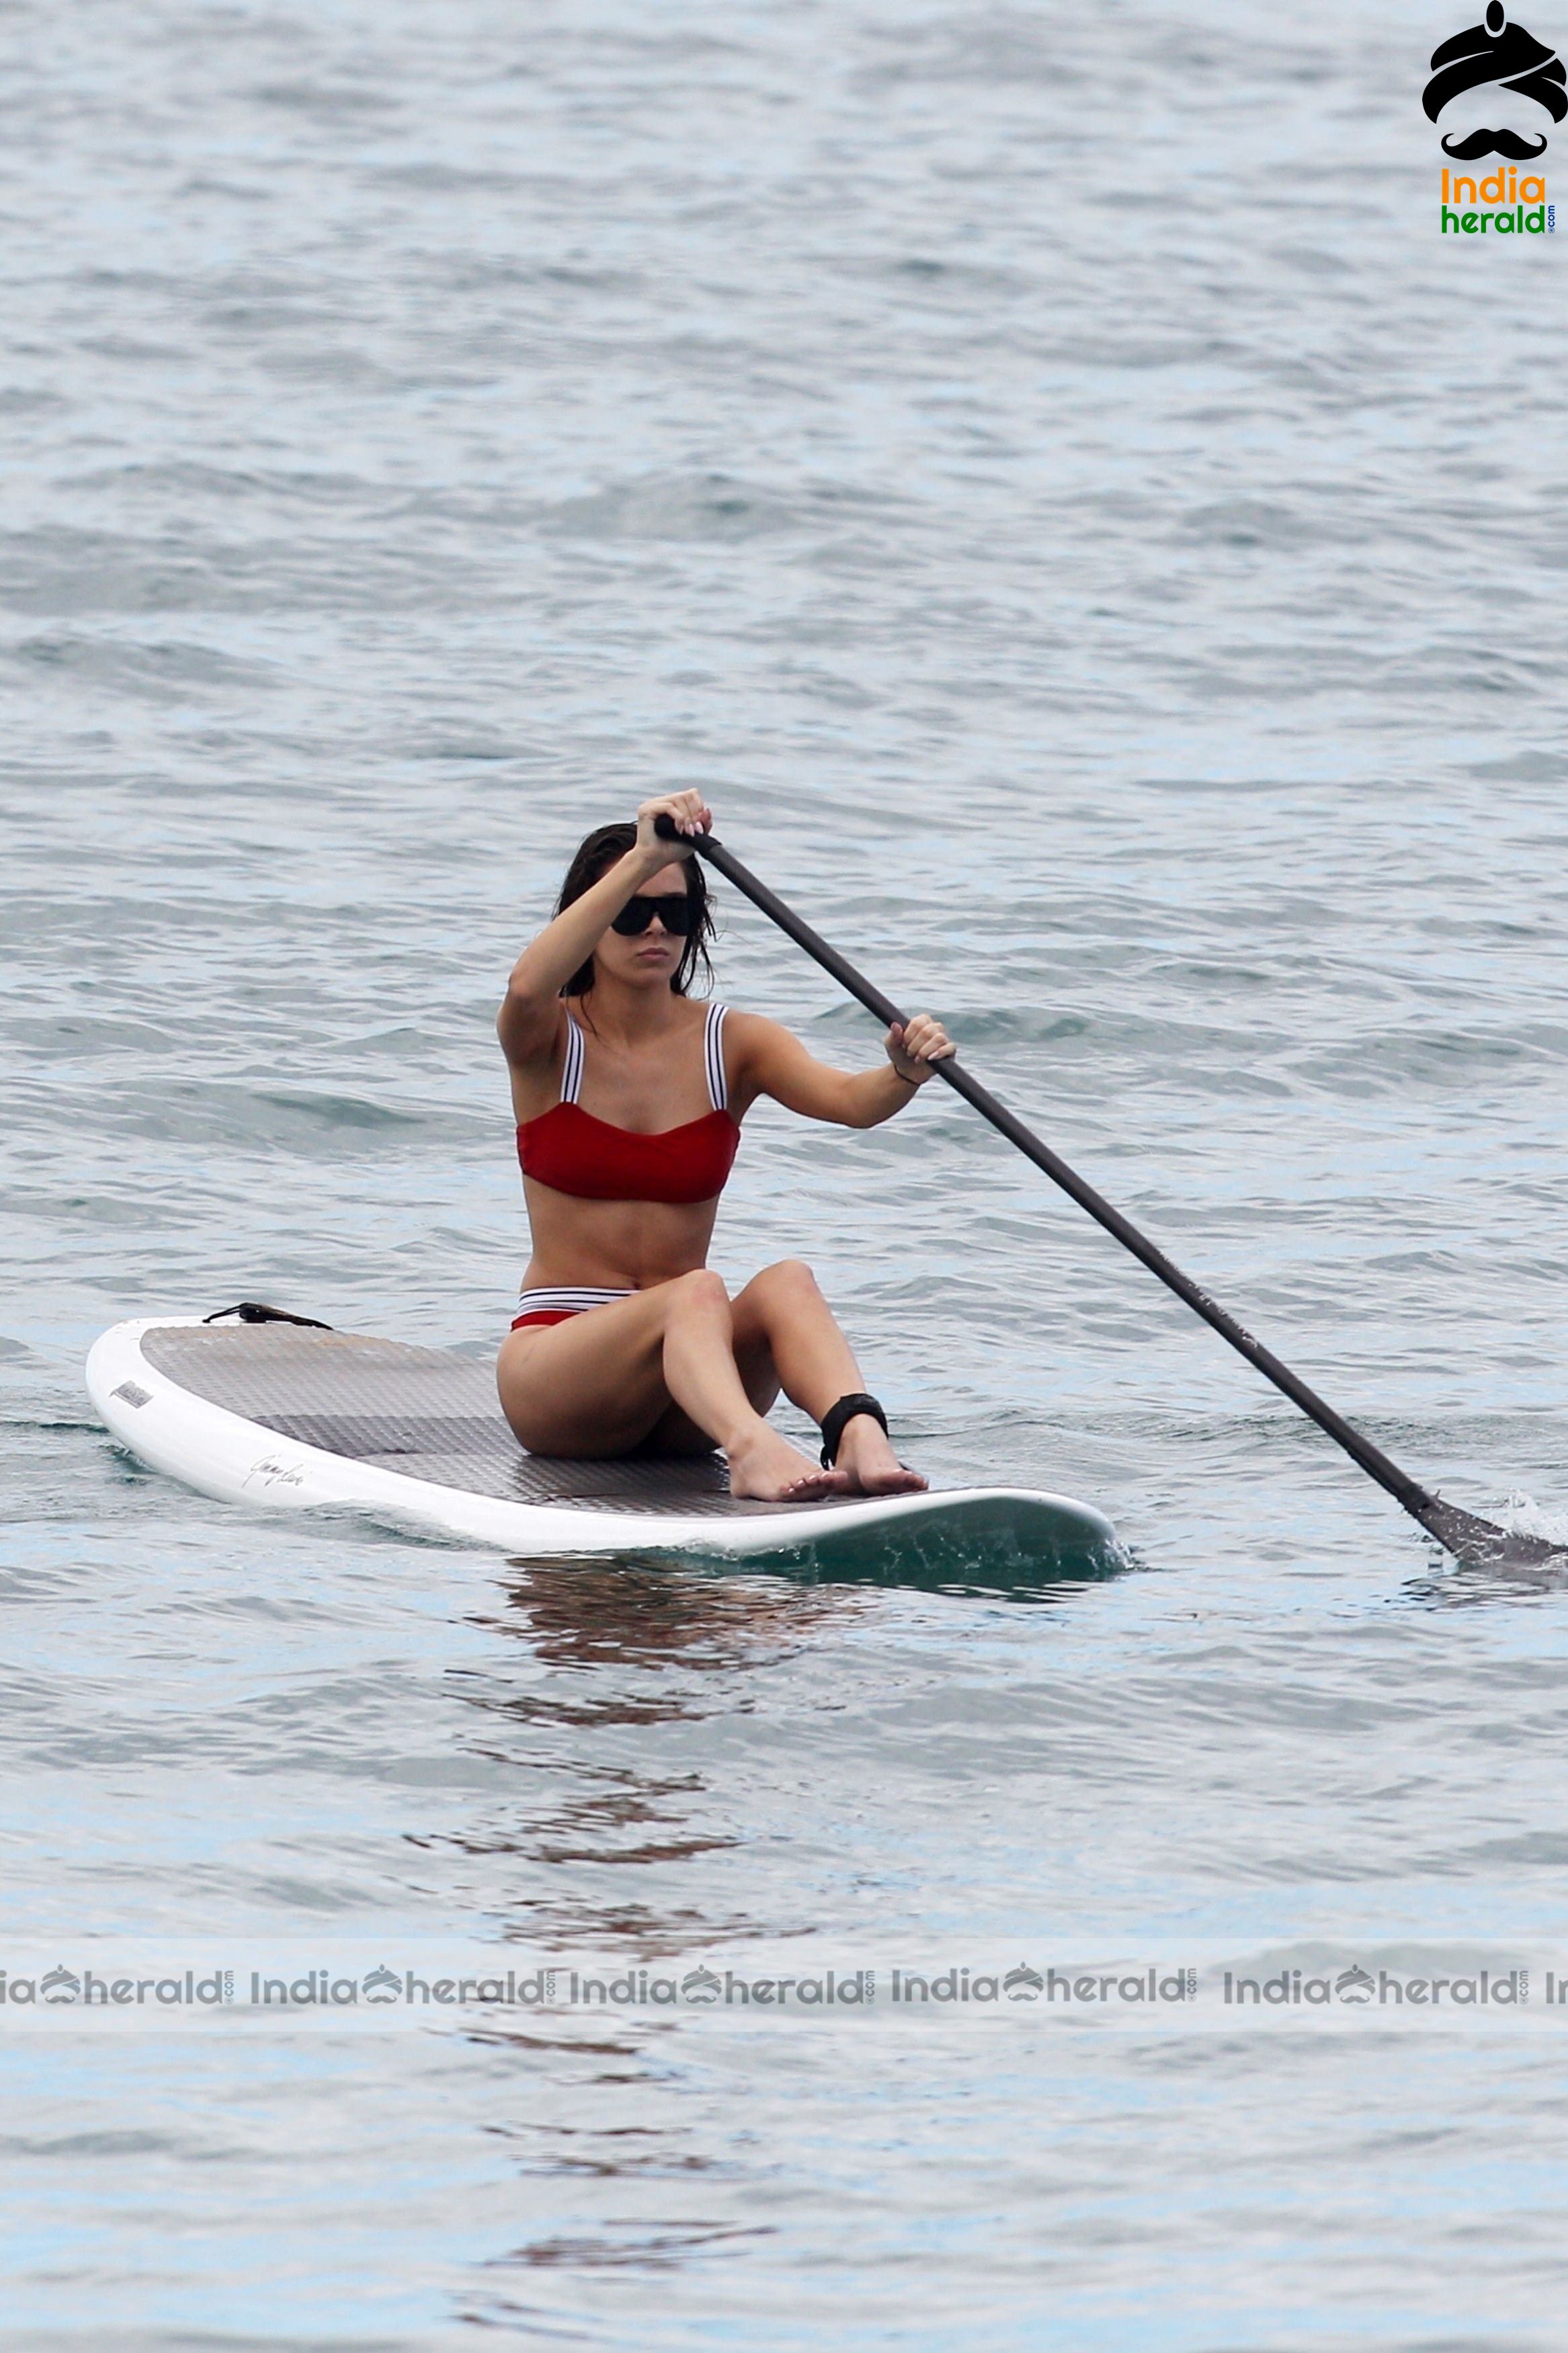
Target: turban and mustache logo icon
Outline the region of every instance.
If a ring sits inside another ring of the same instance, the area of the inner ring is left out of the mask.
[[[1559,123],[1568,112],[1568,78],[1559,57],[1518,23],[1510,23],[1500,0],[1489,0],[1483,24],[1469,27],[1439,45],[1431,57],[1432,77],[1423,95],[1424,111],[1434,124],[1448,101],[1472,90],[1495,84],[1536,101]],[[1441,142],[1444,152],[1458,160],[1475,160],[1493,153],[1514,161],[1531,161],[1545,151],[1548,142],[1544,134],[1534,140],[1511,129],[1478,129],[1461,137],[1447,134]]]

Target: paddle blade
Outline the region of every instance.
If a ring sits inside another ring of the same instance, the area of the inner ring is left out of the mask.
[[[1430,1535],[1465,1566],[1495,1568],[1537,1567],[1556,1561],[1568,1567],[1568,1547],[1561,1541],[1503,1529],[1436,1497],[1428,1497],[1413,1514]]]

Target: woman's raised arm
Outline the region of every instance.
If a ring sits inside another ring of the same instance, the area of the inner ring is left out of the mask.
[[[700,793],[688,791],[647,800],[637,810],[636,845],[546,926],[526,948],[512,969],[496,1025],[502,1049],[510,1063],[528,1063],[549,1052],[556,1036],[560,991],[588,957],[614,919],[646,880],[690,851],[656,835],[655,819],[668,813],[689,838],[710,828],[710,815]]]

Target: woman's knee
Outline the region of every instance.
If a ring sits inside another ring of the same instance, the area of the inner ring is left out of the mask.
[[[671,1281],[667,1287],[669,1313],[711,1312],[715,1308],[729,1308],[729,1294],[723,1280],[714,1270],[705,1268],[691,1271]]]
[[[795,1258],[776,1262],[762,1271],[749,1287],[768,1298],[784,1302],[821,1298],[820,1287],[810,1266]]]

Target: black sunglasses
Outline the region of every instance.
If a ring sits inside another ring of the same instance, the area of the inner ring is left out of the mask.
[[[690,895],[683,892],[656,896],[634,895],[611,921],[611,929],[624,936],[636,936],[647,931],[657,914],[668,934],[679,937],[690,935],[697,915]]]

